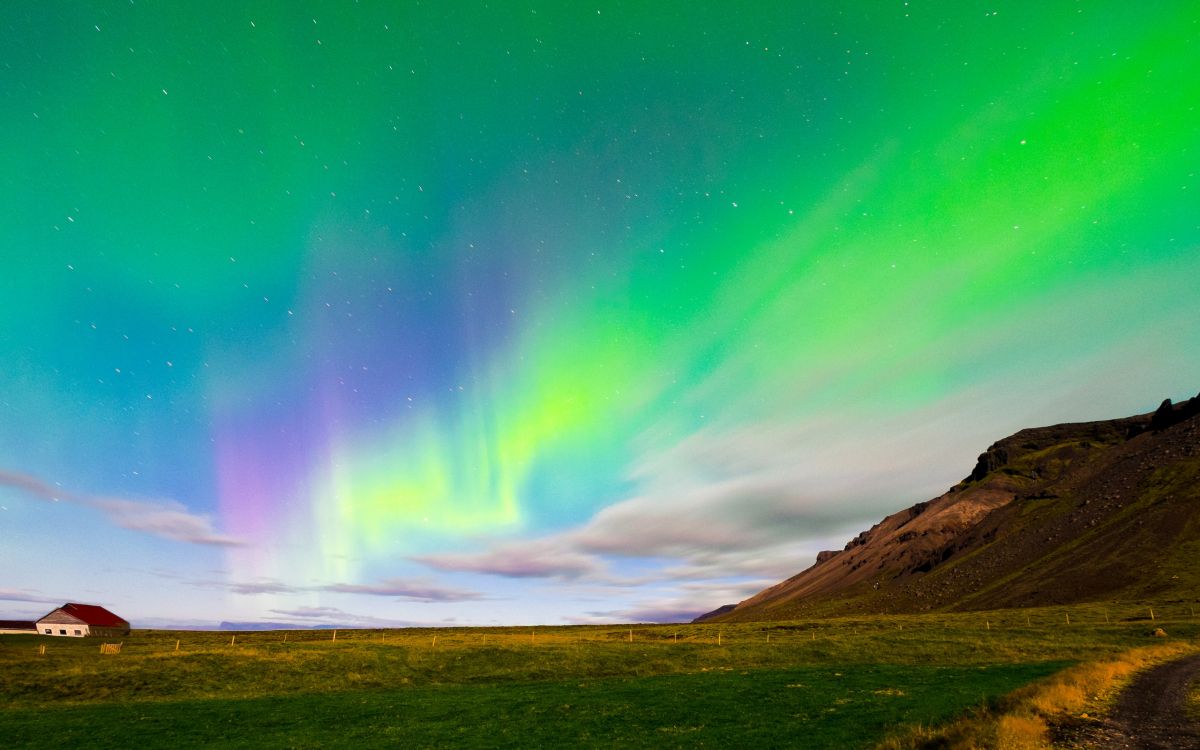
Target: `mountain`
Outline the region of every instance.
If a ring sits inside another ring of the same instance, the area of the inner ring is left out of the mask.
[[[976,610],[1110,600],[1149,600],[1194,599],[1200,589],[1200,448],[1200,399],[1199,395],[1178,405],[1165,400],[1156,412],[1120,419],[1025,429],[988,447],[967,478],[941,496],[888,516],[837,551],[821,552],[812,567],[730,608],[722,608],[698,618],[708,622],[768,620],[861,613],[907,613],[937,610]]]

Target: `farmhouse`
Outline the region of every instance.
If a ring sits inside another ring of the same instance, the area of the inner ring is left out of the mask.
[[[0,620],[0,634],[36,634],[36,623],[29,621]]]
[[[36,622],[36,632],[43,635],[75,637],[93,636],[110,637],[129,635],[130,623],[101,606],[72,603],[67,603],[49,613]]]

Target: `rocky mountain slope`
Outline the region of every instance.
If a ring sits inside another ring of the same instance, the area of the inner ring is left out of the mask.
[[[1153,413],[1122,419],[1027,429],[995,443],[982,454],[970,475],[943,495],[894,514],[858,535],[839,551],[821,552],[814,566],[741,602],[699,618],[714,621],[764,620],[851,613],[987,609],[1118,599],[1196,599],[1200,591],[1200,402],[1200,396],[1176,405],[1167,400]]]

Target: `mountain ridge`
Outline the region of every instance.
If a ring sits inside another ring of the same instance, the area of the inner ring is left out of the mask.
[[[1081,602],[1108,598],[1195,597],[1200,588],[1200,566],[1187,563],[1200,555],[1200,395],[1176,405],[1167,399],[1153,412],[1124,418],[1023,429],[988,446],[965,479],[941,495],[892,514],[850,540],[842,550],[820,552],[813,566],[742,601],[700,616],[695,621],[743,621],[846,614],[986,609]]]

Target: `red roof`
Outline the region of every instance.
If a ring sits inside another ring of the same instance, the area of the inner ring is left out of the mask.
[[[61,610],[78,618],[88,625],[102,627],[129,628],[129,623],[101,606],[72,603],[62,605]]]

